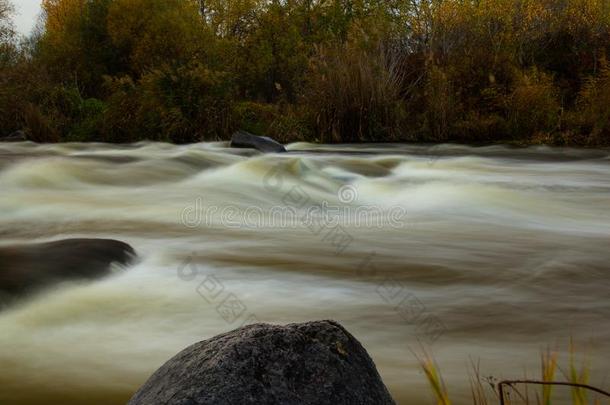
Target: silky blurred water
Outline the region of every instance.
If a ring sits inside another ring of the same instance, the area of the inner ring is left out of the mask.
[[[387,145],[289,145],[287,155],[261,155],[253,151],[230,149],[223,143],[207,143],[185,146],[151,143],[129,145],[81,144],[40,145],[21,143],[0,145],[0,245],[10,245],[75,237],[105,237],[129,242],[139,253],[139,262],[97,282],[67,282],[0,311],[0,404],[123,404],[156,368],[187,345],[250,322],[286,323],[320,319],[336,319],[355,335],[368,350],[398,403],[434,403],[415,356],[428,352],[439,365],[454,403],[471,404],[469,378],[472,363],[478,363],[482,375],[500,378],[538,377],[540,352],[550,346],[564,361],[572,338],[578,358],[587,359],[593,385],[609,388],[610,326],[610,155],[608,150],[491,147]],[[299,215],[282,222],[272,213],[285,208],[301,210],[319,206],[335,207],[334,223],[309,223]],[[373,224],[356,221],[350,215],[365,206],[376,216]],[[221,304],[226,297],[234,304],[231,311]],[[223,290],[214,297],[209,286]]]

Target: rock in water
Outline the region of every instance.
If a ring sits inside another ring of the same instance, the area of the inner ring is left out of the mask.
[[[254,135],[245,131],[237,131],[232,136],[231,142],[230,146],[236,148],[249,148],[256,149],[262,152],[269,153],[278,153],[287,152],[283,145],[268,137]]]
[[[0,137],[0,142],[20,142],[28,140],[24,131],[18,130],[5,137]]]
[[[127,405],[151,405],[155,404],[174,405],[209,405],[264,404],[335,405],[346,404],[376,405],[395,404],[379,375],[373,362],[366,351],[358,341],[338,323],[331,321],[319,321],[285,326],[257,324],[244,327],[192,345],[176,355],[155,372],[133,397]]]
[[[40,288],[58,281],[74,279],[93,279],[107,274],[110,270],[110,265],[114,262],[125,265],[129,263],[135,255],[133,248],[127,244],[116,240],[98,239],[68,239],[54,242],[18,246],[0,247],[0,294],[12,297],[18,297]]]

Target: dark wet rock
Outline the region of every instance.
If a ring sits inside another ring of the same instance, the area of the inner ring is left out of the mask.
[[[254,135],[245,131],[238,131],[233,134],[230,146],[234,148],[251,148],[267,153],[276,153],[287,152],[284,146],[276,141],[268,137]]]
[[[0,295],[11,298],[17,298],[48,285],[65,280],[94,279],[108,274],[112,263],[127,265],[136,256],[133,248],[127,244],[116,240],[100,239],[68,239],[54,242],[4,247],[0,247]]]
[[[0,142],[19,142],[26,141],[27,137],[24,131],[18,130],[5,137],[0,137]]]
[[[329,320],[282,326],[257,324],[244,327],[192,345],[176,355],[155,372],[130,401],[128,405],[151,405],[155,404],[174,405],[200,405],[267,404],[333,405],[350,404],[374,405],[395,404],[381,379],[372,360],[359,342],[338,323]]]

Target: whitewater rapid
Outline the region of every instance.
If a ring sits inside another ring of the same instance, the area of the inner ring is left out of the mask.
[[[542,147],[514,148],[504,146],[474,147],[455,145],[332,145],[291,144],[286,154],[269,155],[229,148],[222,142],[179,146],[157,143],[125,145],[89,144],[38,145],[30,143],[0,144],[0,246],[77,237],[103,237],[126,241],[138,251],[138,263],[96,282],[62,284],[0,311],[0,403],[124,404],[155,369],[187,345],[252,322],[286,323],[318,319],[337,319],[364,344],[398,403],[429,403],[432,397],[414,356],[425,351],[435,356],[455,404],[470,404],[469,373],[472,361],[479,362],[482,375],[508,379],[539,375],[539,353],[548,346],[566,356],[571,338],[591,369],[591,383],[608,388],[610,348],[610,151]],[[321,207],[333,218],[303,215]],[[226,300],[234,305],[227,312]]]

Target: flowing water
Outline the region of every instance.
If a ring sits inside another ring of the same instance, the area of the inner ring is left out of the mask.
[[[156,368],[187,345],[254,321],[284,323],[333,318],[347,327],[366,347],[398,403],[433,403],[415,355],[426,351],[435,357],[456,404],[469,404],[469,369],[478,361],[481,375],[508,378],[539,375],[539,353],[548,346],[565,354],[573,338],[577,354],[588,359],[592,383],[608,389],[610,348],[610,151],[534,148],[393,145],[335,146],[292,144],[283,155],[261,155],[251,151],[230,149],[220,142],[184,146],[148,142],[125,146],[97,144],[38,145],[23,143],[0,145],[0,239],[2,245],[77,237],[106,237],[128,242],[138,251],[139,261],[126,269],[116,268],[111,276],[94,282],[64,283],[0,311],[0,404],[123,404]],[[310,208],[323,207],[315,216]]]

